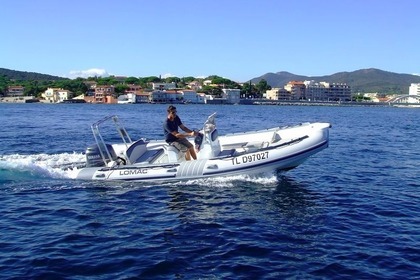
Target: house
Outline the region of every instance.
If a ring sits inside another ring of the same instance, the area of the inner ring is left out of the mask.
[[[128,87],[125,91],[126,94],[130,93],[138,95],[136,94],[139,94],[143,92],[143,91],[142,87],[139,85],[132,84],[128,84],[127,87]]]
[[[145,92],[141,93],[137,93],[136,96],[136,102],[134,103],[150,103],[152,101],[151,98],[151,93],[149,92]]]
[[[44,100],[44,102],[51,103],[56,103],[65,101],[73,98],[73,94],[71,91],[62,89],[63,88],[47,88],[47,90],[41,95]]]
[[[184,98],[183,93],[181,91],[173,90],[167,90],[163,92],[167,93],[166,94],[166,101],[170,103],[179,103],[183,102]]]
[[[25,87],[21,86],[9,86],[6,92],[6,96],[11,97],[23,96],[24,95]]]
[[[202,88],[201,84],[200,82],[195,80],[196,81],[193,81],[189,83],[188,82],[188,86],[187,84],[188,88],[192,89],[193,90],[197,90]]]
[[[153,90],[155,91],[151,92],[150,97],[152,103],[166,103],[167,101],[166,97],[166,93],[165,91],[157,90]]]
[[[201,99],[200,97],[195,90],[181,90],[180,92],[182,93],[183,97],[183,101],[186,103],[191,103],[195,104],[200,103],[204,103],[204,99]]]

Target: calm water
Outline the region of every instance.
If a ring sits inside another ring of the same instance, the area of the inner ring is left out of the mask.
[[[234,106],[192,105],[178,106],[178,111],[188,128],[200,128],[209,113],[218,112],[219,133],[234,132],[314,121],[331,122],[330,147],[290,172],[269,174],[255,178],[243,176],[165,184],[78,181],[71,179],[71,171],[62,171],[57,165],[82,159],[85,147],[95,142],[89,128],[91,123],[110,114],[118,114],[133,137],[161,138],[166,105],[101,105],[79,104],[58,105],[36,104],[0,104],[0,279],[311,279],[420,279],[420,109],[379,107]]]

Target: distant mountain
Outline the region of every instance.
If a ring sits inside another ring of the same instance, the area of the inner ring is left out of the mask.
[[[33,72],[28,72],[12,70],[7,69],[3,68],[0,68],[0,76],[4,76],[9,79],[19,81],[25,81],[29,80],[40,81],[52,81],[65,80],[68,78],[66,78],[55,76],[44,74],[37,73]]]
[[[297,75],[287,72],[268,73],[251,80],[252,83],[257,83],[262,79],[266,80],[269,85],[273,87],[282,87],[290,81],[295,80],[301,81],[308,80],[313,80],[318,82],[341,83],[345,83],[351,86],[353,93],[359,92],[363,93],[372,92],[376,92],[388,94],[392,93],[401,94],[408,94],[408,89],[411,83],[420,83],[420,76],[415,75],[394,73],[372,68],[368,69],[363,69],[351,72],[341,72],[330,75],[322,76],[307,76]]]

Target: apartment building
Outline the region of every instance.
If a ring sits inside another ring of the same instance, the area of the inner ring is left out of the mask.
[[[95,88],[95,93],[93,102],[96,103],[117,103],[117,99],[115,97],[115,90],[114,86],[102,85],[97,85]]]
[[[303,81],[291,81],[285,85],[284,88],[286,90],[290,93],[291,97],[292,100],[296,100],[305,99],[306,87]]]
[[[291,96],[290,92],[283,88],[272,88],[271,90],[267,90],[266,93],[266,98],[270,100],[291,100]]]
[[[329,83],[325,82],[305,81],[304,83],[306,87],[305,91],[306,99],[312,101],[351,101],[351,87],[344,83]]]
[[[412,83],[409,88],[409,95],[416,95],[420,96],[420,83]]]

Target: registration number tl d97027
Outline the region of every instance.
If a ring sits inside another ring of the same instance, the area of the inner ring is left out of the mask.
[[[235,165],[249,163],[266,159],[268,159],[269,152],[267,151],[263,151],[265,152],[256,153],[248,155],[244,155],[240,157],[238,157],[232,158],[232,164]]]

